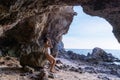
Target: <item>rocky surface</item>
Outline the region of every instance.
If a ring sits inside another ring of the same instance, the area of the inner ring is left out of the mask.
[[[61,53],[62,58],[56,58],[56,63],[55,67],[56,73],[53,73],[49,72],[49,64],[47,64],[43,67],[45,68],[40,67],[32,68],[28,66],[27,66],[24,68],[20,65],[19,60],[18,58],[6,56],[7,57],[0,57],[0,79],[3,80],[17,80],[15,79],[24,80],[95,80],[119,80],[120,78],[120,65],[115,64],[112,62],[105,62],[102,60],[100,58],[97,64],[95,63],[86,61],[86,58],[87,56],[83,57],[85,58],[84,60],[82,60],[78,58],[74,59],[70,56],[71,54],[64,54],[68,56],[67,57],[63,57]],[[103,54],[100,52],[105,52],[103,49],[99,48],[94,48],[92,54]],[[78,56],[82,56],[74,53],[72,55],[74,55],[73,58],[76,54]],[[99,55],[97,55],[97,57],[102,57]],[[104,53],[106,54],[108,53]]]
[[[71,6],[49,6],[51,7],[47,7],[47,10],[49,10],[43,13],[45,14],[41,14],[34,16],[28,17],[24,19],[23,20],[18,22],[13,28],[10,28],[12,26],[6,24],[5,27],[3,27],[0,29],[7,27],[11,29],[9,29],[5,31],[3,29],[4,33],[5,34],[1,36],[0,41],[0,45],[1,51],[2,51],[4,55],[10,53],[15,55],[20,56],[22,66],[23,65],[35,66],[38,67],[43,66],[45,61],[43,51],[43,39],[45,36],[49,36],[52,42],[52,45],[55,46],[51,49],[52,53],[53,56],[56,57],[58,53],[58,46],[57,46],[62,37],[63,34],[67,33],[69,26],[73,19],[74,14],[73,7]],[[25,61],[29,58],[31,60],[28,62]],[[38,56],[36,59],[34,56],[34,55]],[[33,58],[35,59],[32,59]]]
[[[119,59],[115,57],[110,53],[105,52],[103,49],[96,47],[92,50],[92,53],[90,53],[88,52],[87,56],[82,54],[75,53],[72,51],[67,51],[60,55],[59,57],[63,57],[67,59],[77,60],[82,61],[90,62],[91,64],[91,62],[95,63],[106,62],[110,63],[113,62],[120,62],[120,59]]]
[[[58,45],[62,39],[62,35],[66,34],[73,19],[73,16],[77,14],[73,11],[73,6],[77,5],[81,5],[83,8],[84,12],[93,16],[99,16],[105,18],[113,27],[113,32],[118,40],[119,41],[120,41],[119,32],[119,23],[120,1],[118,0],[80,0],[70,1],[66,0],[64,1],[56,0],[52,1],[40,0],[29,0],[31,1],[25,0],[1,0],[0,3],[0,36],[1,34],[0,41],[0,47],[4,54],[10,53],[17,54],[18,57],[21,53],[26,54],[32,54],[35,52],[42,52],[41,49],[43,44],[42,39],[43,41],[44,36],[49,36],[51,37],[53,46],[52,53],[54,57],[57,56],[58,52]],[[25,51],[23,51],[24,48]],[[39,64],[41,63],[36,63]],[[36,66],[38,65],[33,65]]]
[[[105,52],[103,49],[97,47],[95,48],[94,48],[91,54],[88,53],[86,60],[90,62],[114,62],[118,61],[119,63],[120,60],[117,58],[116,58],[110,53]]]
[[[81,69],[78,65],[77,69],[76,67],[72,67],[68,66],[70,69],[68,70],[76,72],[81,72],[96,73],[102,73],[115,75],[119,77],[120,75],[119,70],[120,72],[120,65],[113,63],[116,62],[120,63],[120,59],[119,59],[115,57],[111,54],[104,51],[103,49],[97,47],[93,49],[92,52],[93,53],[88,53],[88,54],[87,56],[78,54],[71,51],[68,51],[62,55],[60,56],[62,59],[64,54],[64,58],[70,60],[68,61],[73,61],[75,64],[75,62],[79,65],[87,65],[86,67],[82,68]]]
[[[45,36],[49,36],[51,38],[53,47],[51,50],[52,54],[55,58],[57,56],[59,52],[64,53],[64,47],[62,47],[62,36],[68,32],[69,28],[74,16],[76,14],[73,10],[73,6],[78,5],[82,6],[85,13],[86,13],[93,16],[98,16],[104,18],[111,24],[113,28],[113,32],[118,41],[120,42],[120,34],[119,36],[120,31],[119,27],[120,23],[119,24],[120,14],[120,1],[118,0],[64,0],[48,0],[50,1],[42,0],[0,0],[0,55],[4,56],[9,55],[20,57],[20,64],[23,66],[42,67],[43,67],[46,61],[46,60],[43,53],[43,39]],[[73,56],[64,55],[63,53],[63,58],[64,56],[67,58],[72,58],[73,60],[77,59],[91,61],[95,61],[94,58],[95,57],[100,54],[95,54],[90,55],[87,57],[83,55],[79,56],[73,55],[73,53],[69,53]],[[102,55],[109,57],[108,61],[110,62],[116,60],[110,55],[112,54],[107,55],[103,55],[105,54]],[[106,61],[105,57],[97,56],[101,59],[100,63],[102,61]],[[94,55],[95,56],[91,58],[92,55]],[[27,61],[29,58],[29,62]]]

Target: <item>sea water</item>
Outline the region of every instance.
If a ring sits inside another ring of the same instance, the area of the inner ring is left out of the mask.
[[[87,55],[89,52],[91,54],[92,53],[92,49],[66,49],[66,51],[70,50],[76,53],[77,54],[82,54]],[[104,49],[105,52],[110,53],[115,57],[120,59],[120,50],[115,49],[117,50],[113,49]]]

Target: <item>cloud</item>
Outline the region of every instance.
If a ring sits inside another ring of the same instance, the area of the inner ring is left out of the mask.
[[[75,7],[74,10],[79,14],[75,17],[74,18],[74,19],[70,27],[68,34],[63,37],[63,41],[65,46],[65,48],[72,48],[76,49],[75,48],[79,49],[80,48],[85,49],[83,48],[91,49],[95,47],[100,47],[106,49],[120,49],[120,44],[118,44],[118,43],[114,36],[112,32],[112,27],[105,19],[98,17],[93,17],[88,15],[83,12],[81,7]]]
[[[100,40],[94,39],[86,39],[76,38],[70,37],[66,37],[64,38],[63,39],[65,49],[66,48],[79,49],[93,49],[95,47],[99,47],[105,49],[120,49],[120,43],[119,45],[116,39],[98,39]]]

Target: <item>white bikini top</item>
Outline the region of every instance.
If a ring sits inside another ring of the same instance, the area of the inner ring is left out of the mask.
[[[48,52],[48,54],[51,54],[50,48],[47,48]]]

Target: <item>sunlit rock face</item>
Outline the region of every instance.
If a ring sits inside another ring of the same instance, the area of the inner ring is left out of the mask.
[[[50,1],[44,0],[0,0],[0,47],[3,53],[4,54],[8,53],[11,54],[16,53],[19,57],[22,53],[21,59],[21,63],[22,65],[39,66],[43,65],[43,63],[45,59],[43,59],[44,55],[42,53],[43,43],[43,39],[45,36],[49,36],[50,37],[52,41],[52,45],[55,46],[51,49],[53,57],[54,56],[56,56],[58,52],[58,44],[62,39],[62,35],[67,33],[67,32],[75,14],[72,6],[79,5],[81,5],[83,8],[84,12],[90,15],[95,16],[99,16],[105,18],[113,27],[113,32],[116,37],[120,43],[120,31],[119,27],[120,23],[119,24],[120,14],[120,1],[118,0],[48,0]],[[32,59],[28,62],[30,63],[26,62],[27,59]]]

